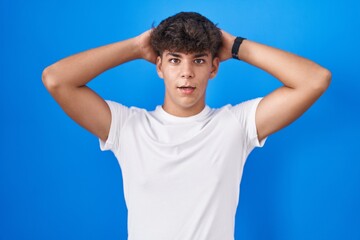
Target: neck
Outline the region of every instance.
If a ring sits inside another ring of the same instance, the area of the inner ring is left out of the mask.
[[[199,104],[197,106],[187,107],[189,108],[183,107],[172,107],[165,103],[162,106],[164,110],[165,111],[170,114],[174,116],[181,117],[188,117],[193,116],[201,112],[205,107],[205,103]]]

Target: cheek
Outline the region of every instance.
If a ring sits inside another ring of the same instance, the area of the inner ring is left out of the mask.
[[[165,84],[166,88],[168,88],[172,89],[174,87],[175,83],[175,81],[170,77],[166,74],[165,73],[163,79],[164,83],[164,86]]]
[[[208,82],[211,78],[212,75],[211,72],[207,72],[203,73],[201,77],[202,81],[201,80],[201,85],[205,87],[207,86]]]
[[[177,77],[176,79],[177,74],[176,76],[176,71],[166,71],[161,74],[163,74],[163,78],[166,83],[172,85],[170,84],[175,84],[176,82]]]

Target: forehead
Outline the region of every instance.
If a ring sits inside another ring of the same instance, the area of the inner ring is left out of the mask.
[[[203,52],[188,53],[173,51],[165,50],[162,55],[165,57],[172,57],[185,58],[189,58],[210,57],[211,55],[209,51]]]

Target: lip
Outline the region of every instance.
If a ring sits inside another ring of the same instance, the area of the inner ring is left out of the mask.
[[[196,87],[188,86],[182,86],[177,88],[180,92],[181,93],[185,95],[189,95],[193,93],[196,89]]]

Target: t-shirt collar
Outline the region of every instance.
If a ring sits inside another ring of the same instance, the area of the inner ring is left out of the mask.
[[[179,117],[171,114],[165,111],[161,105],[158,105],[155,110],[155,114],[159,114],[157,115],[167,121],[174,122],[179,122],[177,123],[183,122],[187,122],[196,121],[201,119],[207,115],[211,110],[209,106],[205,105],[205,106],[201,112],[192,116],[186,117]]]

